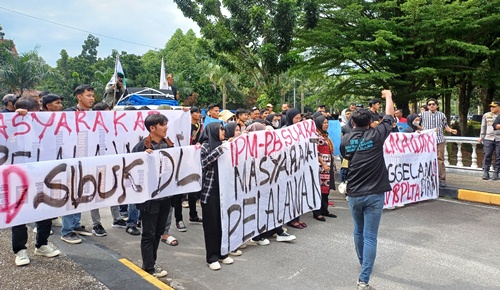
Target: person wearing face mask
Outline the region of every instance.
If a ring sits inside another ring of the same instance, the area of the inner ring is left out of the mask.
[[[407,116],[407,122],[408,126],[404,131],[405,133],[409,133],[418,132],[421,130],[420,125],[420,117],[416,114],[411,114]]]

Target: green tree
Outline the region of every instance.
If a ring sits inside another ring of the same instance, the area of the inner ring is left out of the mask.
[[[24,90],[33,89],[42,82],[42,80],[50,74],[49,67],[45,62],[38,54],[36,49],[20,54],[22,55],[17,56],[12,53],[7,54],[6,64],[0,68],[0,82],[3,86],[7,87],[10,92],[16,93],[22,97]]]
[[[257,1],[228,0],[224,1],[214,0],[197,1],[191,0],[174,0],[186,17],[194,20],[199,26],[206,41],[204,45],[209,52],[210,56],[215,58],[220,65],[238,73],[251,75],[255,85],[263,95],[264,99],[277,104],[280,98],[279,93],[280,74],[287,71],[297,60],[297,55],[291,52],[292,42],[295,32],[298,15],[302,8],[300,2],[293,0],[283,0],[263,2]],[[222,13],[223,9],[227,9],[228,13]]]

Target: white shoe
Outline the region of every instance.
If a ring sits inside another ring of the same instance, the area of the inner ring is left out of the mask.
[[[18,266],[22,266],[27,265],[30,263],[30,259],[29,259],[27,250],[25,249],[18,251],[18,253],[16,253],[15,264]]]
[[[35,249],[35,255],[47,257],[55,257],[61,254],[60,250],[59,250],[52,246],[48,245],[44,245],[39,248]]]
[[[383,209],[389,210],[393,210],[397,207],[393,206],[392,206],[390,207],[389,207]]]
[[[252,245],[261,245],[259,246],[269,245],[270,243],[270,241],[269,240],[264,238],[265,239],[255,240],[251,239],[248,243]]]
[[[246,245],[248,244],[244,243],[237,248],[239,249],[244,249],[248,246]]]
[[[215,262],[209,263],[208,266],[211,270],[220,270],[221,268],[221,266],[219,262],[217,261]]]
[[[37,231],[37,227],[34,227],[33,229],[33,233],[35,233],[36,235]],[[53,230],[50,230],[50,235],[53,235]]]
[[[229,255],[236,256],[240,256],[242,255],[242,251],[237,249],[237,250],[230,252],[229,251]]]
[[[168,275],[168,272],[157,265],[154,266],[154,271],[153,276],[157,278],[162,278]]]
[[[296,239],[296,236],[288,234],[289,233],[283,232],[282,233],[277,235],[276,240],[278,242],[284,242],[291,241]]]
[[[231,257],[227,257],[223,259],[219,259],[219,263],[220,262],[224,264],[228,264],[226,265],[234,263],[234,261]]]
[[[185,208],[189,208],[189,204],[188,201],[182,201],[182,207]]]

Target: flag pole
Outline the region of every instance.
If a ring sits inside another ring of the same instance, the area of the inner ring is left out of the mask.
[[[112,105],[111,109],[114,108],[116,100],[117,82],[117,69],[118,57],[118,53],[115,60],[114,77],[113,75],[115,84],[114,85],[114,89]]]

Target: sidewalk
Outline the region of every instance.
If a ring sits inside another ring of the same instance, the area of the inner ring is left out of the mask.
[[[447,169],[446,179],[447,187],[445,188],[440,188],[440,197],[448,197],[461,200],[494,205],[500,205],[500,180],[495,181],[491,180],[482,180],[482,172],[478,171],[459,171],[452,169]]]

